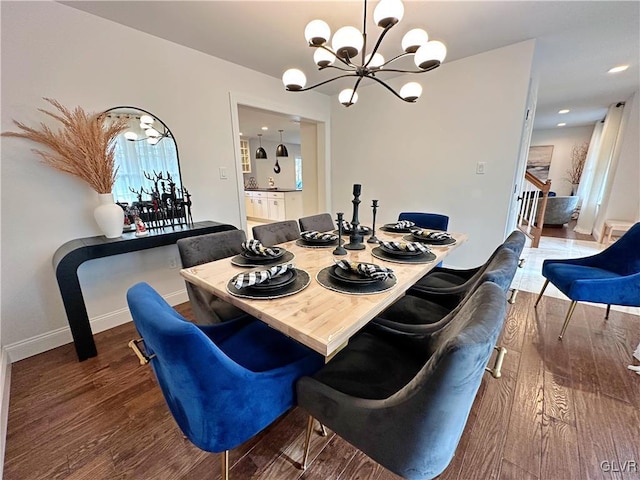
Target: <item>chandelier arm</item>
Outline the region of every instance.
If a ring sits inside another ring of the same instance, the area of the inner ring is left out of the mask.
[[[363,34],[362,32],[363,37],[362,58],[362,65],[365,66],[366,45],[367,43],[367,28],[366,30],[367,24],[366,25],[367,17],[367,0],[364,0],[363,26]],[[354,91],[355,93],[355,88]]]
[[[351,73],[349,74],[341,75],[325,81],[316,84],[308,87],[296,90],[289,90],[287,91],[298,92],[307,91],[312,89],[318,87],[336,80],[341,78],[357,76],[360,76],[355,73]]]
[[[330,68],[336,69],[341,71],[350,72],[354,72],[355,74],[355,70],[350,69],[346,69],[341,67],[330,65],[325,65],[327,66],[319,67],[318,69],[319,71]]]
[[[372,60],[375,54],[376,54],[383,39],[387,33],[393,26],[393,24],[391,24],[384,28],[384,29],[380,34],[376,43],[373,50],[372,51],[369,56],[369,60],[364,67],[367,67],[368,65]],[[363,51],[363,56],[364,54],[364,49]]]
[[[430,71],[440,66],[440,64],[439,64],[423,70],[422,69],[418,70],[412,70],[390,69],[382,69],[376,70],[376,73],[386,72],[405,73],[422,73]]]
[[[379,67],[381,69],[395,61],[406,56],[411,55],[415,55],[412,53],[404,52],[400,54],[387,61]]]
[[[315,48],[320,48],[325,50],[332,54],[337,59],[346,65],[351,67],[355,67],[356,66],[351,63],[346,61],[342,58],[337,55],[333,50],[323,45],[309,45],[314,47]]]
[[[367,78],[369,78],[377,82],[383,86],[396,96],[398,98],[408,103],[415,103],[415,101],[413,101],[407,100],[402,97],[394,90],[387,84],[383,81],[373,76],[368,75]]]

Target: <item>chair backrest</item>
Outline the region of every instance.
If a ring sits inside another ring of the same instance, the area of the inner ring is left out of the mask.
[[[146,283],[139,283],[128,289],[127,299],[132,317],[137,330],[144,340],[144,345],[148,355],[156,355],[150,362],[170,411],[184,434],[198,447],[208,452],[221,452],[241,444],[257,432],[252,430],[254,426],[237,420],[238,392],[251,378],[252,373],[229,358],[195,325],[187,321],[165,302],[162,297]]]
[[[449,464],[455,452],[465,426],[485,369],[503,325],[506,313],[506,295],[498,285],[488,282],[480,286],[447,326],[431,336],[426,347],[431,355],[424,366],[406,386],[387,399],[371,402],[372,407],[367,413],[365,429],[342,429],[332,426],[341,436],[388,469],[406,479],[430,479],[440,474]]]
[[[188,268],[224,258],[233,256],[242,252],[241,244],[247,239],[244,230],[230,230],[181,239],[177,240],[177,244],[183,268]],[[210,307],[214,295],[194,285],[190,282],[185,282],[188,295],[197,324],[207,324],[218,323],[223,320]]]
[[[298,226],[298,222],[294,220],[287,220],[261,225],[257,225],[252,228],[253,238],[260,241],[265,246],[271,246],[290,241],[300,238],[300,230]]]
[[[449,217],[446,215],[433,213],[411,212],[403,212],[399,214],[398,220],[406,220],[414,222],[418,227],[446,231],[448,230]]]
[[[625,234],[603,251],[591,257],[594,261],[590,263],[594,266],[598,266],[604,269],[612,271],[620,275],[628,275],[640,273],[640,221],[630,228]]]
[[[323,214],[312,215],[314,216],[303,217],[299,219],[300,231],[313,231],[326,232],[334,230],[335,226],[331,216],[329,213],[321,213]]]
[[[519,256],[522,252],[526,241],[526,237],[522,231],[518,230],[514,230],[505,240],[501,246],[509,249],[515,252]]]

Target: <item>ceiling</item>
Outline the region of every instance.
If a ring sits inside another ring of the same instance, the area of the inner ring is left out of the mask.
[[[539,73],[538,103],[534,129],[553,128],[559,122],[567,122],[567,127],[592,124],[603,118],[609,105],[626,99],[640,87],[640,1],[420,1],[404,0],[405,14],[403,20],[389,32],[379,51],[388,59],[400,52],[400,39],[411,28],[423,27],[432,39],[444,41],[448,51],[445,63],[529,39],[536,39],[535,67]],[[303,34],[306,25],[311,19],[322,18],[335,30],[344,25],[362,26],[363,2],[338,0],[328,1],[243,1],[80,1],[61,2],[73,7],[279,78],[286,69],[296,67],[305,71],[309,85],[331,78],[324,72],[317,72]],[[335,94],[350,84],[336,81],[319,88],[322,93]],[[379,30],[371,21],[374,4],[368,6],[368,37],[373,41]],[[619,64],[629,64],[629,70],[618,74],[607,74],[608,69]],[[429,72],[418,78],[427,89]],[[569,114],[558,115],[558,109],[571,109]]]

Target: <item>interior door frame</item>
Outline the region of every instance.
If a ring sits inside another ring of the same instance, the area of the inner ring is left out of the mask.
[[[238,106],[242,105],[269,111],[275,114],[298,116],[303,121],[316,123],[317,147],[317,169],[316,176],[318,180],[317,190],[318,200],[318,207],[331,213],[331,198],[329,194],[331,186],[330,168],[331,164],[330,153],[330,118],[314,118],[288,107],[263,98],[253,97],[230,91],[229,96],[235,163],[238,201],[240,212],[240,220],[243,230],[247,231],[247,221],[244,196],[244,183],[241,163],[240,142],[240,132]]]

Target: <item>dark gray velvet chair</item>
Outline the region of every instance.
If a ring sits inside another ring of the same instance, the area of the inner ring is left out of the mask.
[[[416,282],[415,287],[425,291],[434,291],[438,292],[445,291],[449,288],[454,288],[463,284],[471,279],[475,276],[479,276],[490,264],[500,250],[505,248],[514,251],[518,257],[521,255],[526,239],[525,235],[519,230],[514,230],[502,244],[497,247],[489,258],[484,264],[474,268],[468,269],[459,269],[443,268],[437,267]]]
[[[492,283],[485,283],[479,288],[448,325],[432,335],[415,342],[404,335],[368,329],[354,336],[345,348],[313,376],[301,378],[297,383],[298,404],[311,415],[309,428],[315,418],[374,460],[392,472],[410,480],[434,478],[443,472],[452,459],[465,426],[486,366],[504,322],[506,304],[504,290]],[[308,430],[303,465],[306,463],[310,432]]]
[[[293,220],[287,220],[261,225],[257,225],[252,228],[253,238],[260,241],[265,246],[271,246],[290,241],[295,240],[300,238],[300,230],[297,221]]]
[[[183,268],[188,268],[235,255],[241,253],[242,249],[241,245],[246,239],[246,233],[241,230],[232,230],[193,237],[178,239],[177,244]],[[189,282],[185,282],[190,303],[197,323],[203,325],[215,324],[237,318],[247,314],[231,304],[196,286]]]
[[[336,228],[332,219],[331,215],[326,213],[305,217],[299,218],[300,231],[312,231],[325,232],[332,231]]]
[[[374,318],[372,322],[397,331],[427,334],[440,329],[452,319],[451,315],[454,310],[461,307],[481,285],[487,282],[492,282],[498,285],[506,295],[516,270],[518,261],[518,255],[510,249],[501,249],[488,264],[487,268],[461,285],[444,289],[440,291],[424,291],[414,288]]]

